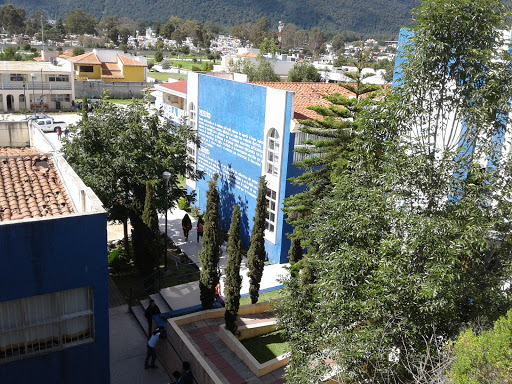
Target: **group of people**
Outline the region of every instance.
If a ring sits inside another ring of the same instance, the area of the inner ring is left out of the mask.
[[[147,343],[147,349],[145,361],[145,369],[154,369],[159,367],[155,364],[156,358],[156,353],[155,348],[159,341],[167,338],[166,328],[162,327],[158,327],[152,332],[153,322],[153,316],[160,314],[160,310],[155,301],[151,299],[149,304],[145,311],[145,316],[148,321],[148,334],[150,337]],[[189,361],[183,361],[182,367],[182,371],[176,371],[172,374],[175,381],[169,384],[193,384],[193,376],[191,372],[191,367]]]
[[[182,220],[182,226],[184,234],[185,240],[186,241],[188,241],[188,238],[189,232],[192,228],[192,222],[190,216],[186,213]],[[201,237],[202,239],[204,228],[204,221],[202,217],[203,216],[199,216],[197,223],[197,242],[198,244]]]
[[[60,127],[57,127],[56,130],[57,136],[60,141],[61,139],[62,134],[63,132],[67,138],[69,134],[69,129],[66,127],[64,131],[64,133]]]

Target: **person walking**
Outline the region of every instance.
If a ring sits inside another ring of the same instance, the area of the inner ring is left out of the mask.
[[[65,137],[67,138],[69,134],[69,130],[67,126],[64,130]]]
[[[199,218],[197,224],[197,242],[198,244],[201,237],[202,239],[204,228],[204,222],[202,216],[199,216]]]
[[[182,220],[182,226],[184,233],[185,241],[188,241],[188,236],[189,232],[192,228],[192,223],[190,218],[188,214],[185,214],[185,215]]]
[[[62,131],[60,127],[57,127],[56,130],[57,135],[59,140],[61,140]]]
[[[145,361],[145,369],[153,368],[158,368],[155,363],[156,359],[156,353],[155,348],[157,344],[160,339],[164,339],[166,337],[165,333],[165,329],[158,328],[154,331],[152,336],[147,343],[147,351]],[[151,360],[151,364],[149,364],[150,358]]]
[[[149,305],[148,306],[145,311],[145,316],[148,322],[148,338],[150,337],[152,333],[153,323],[153,316],[156,315],[160,314],[161,312],[159,308],[153,299],[150,299]]]

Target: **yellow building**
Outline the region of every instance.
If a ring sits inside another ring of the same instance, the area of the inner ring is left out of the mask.
[[[109,81],[132,82],[146,82],[146,64],[133,58],[111,51],[107,52],[94,52],[87,52],[81,55],[67,58],[73,65],[75,80],[80,81],[96,80]]]

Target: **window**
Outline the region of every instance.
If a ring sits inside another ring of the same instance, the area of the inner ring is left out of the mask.
[[[195,124],[196,115],[194,103],[190,103],[189,106],[189,117],[188,124],[189,122],[189,127],[194,130],[196,129]]]
[[[314,144],[309,144],[312,141],[322,140],[326,140],[328,138],[317,135],[310,134],[302,132],[295,133],[294,145],[294,149],[310,149],[314,148]],[[299,162],[305,160],[306,158],[317,157],[321,157],[325,154],[320,152],[318,153],[310,154],[300,153],[294,151],[293,158],[293,163]],[[304,142],[309,142],[307,144]]]
[[[94,340],[94,320],[92,288],[88,287],[80,288],[4,302],[0,302],[0,364],[11,361],[35,355],[41,352],[69,347]]]
[[[21,74],[10,74],[10,81],[23,81],[25,80],[23,75]]]
[[[266,230],[273,233],[275,230],[276,217],[277,213],[276,208],[277,210],[276,192],[270,189],[267,189],[267,193],[266,197],[267,203],[267,215],[265,225]]]
[[[80,65],[80,72],[85,72],[90,73],[94,72],[94,70],[93,66],[86,66],[82,65],[81,67]]]
[[[278,176],[279,164],[279,154],[280,152],[279,135],[276,129],[272,128],[269,132],[267,142],[267,148],[266,169],[266,173],[274,176]]]
[[[69,94],[65,94],[57,95],[52,94],[51,97],[51,101],[54,102],[58,102],[56,101],[63,102],[69,102],[70,100],[71,99]]]
[[[69,75],[64,75],[60,74],[58,75],[49,75],[49,81],[52,82],[69,82]],[[83,66],[82,68],[84,68]]]

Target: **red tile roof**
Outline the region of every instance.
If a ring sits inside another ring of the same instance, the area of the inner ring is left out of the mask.
[[[51,155],[40,152],[34,149],[26,148],[0,148],[0,222],[21,219],[25,219],[49,216],[58,216],[73,213],[73,207],[54,165]]]
[[[304,82],[300,83],[296,82],[255,82],[254,84],[276,89],[290,91],[295,93],[294,102],[294,119],[304,120],[307,119],[317,119],[322,117],[312,110],[307,109],[307,107],[320,105],[322,106],[328,107],[333,104],[323,97],[321,96],[324,94],[330,95],[338,93],[346,97],[356,96],[356,95],[335,83],[328,83]]]
[[[159,84],[159,87],[161,87],[178,92],[185,94],[187,94],[187,81],[178,81],[178,82]]]
[[[131,58],[119,54],[117,55],[119,59],[124,66],[141,66],[146,67],[147,65],[141,62]]]
[[[256,58],[259,56],[256,53],[248,51],[249,52],[240,53],[242,54],[237,54],[238,57],[243,58]]]
[[[74,57],[70,57],[68,60],[71,62],[81,64],[101,64],[101,62],[96,54],[92,52],[86,52],[86,53]]]
[[[101,77],[104,78],[118,78],[123,79],[124,77],[117,63],[103,62],[101,65],[102,70],[102,74]]]

